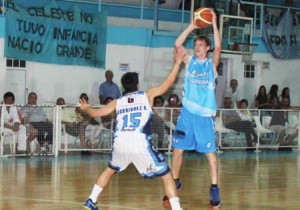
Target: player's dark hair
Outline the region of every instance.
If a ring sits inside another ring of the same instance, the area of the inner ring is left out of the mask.
[[[125,91],[124,92],[128,93],[133,92],[138,90],[138,84],[139,82],[138,73],[134,72],[128,72],[124,74],[121,79],[121,83]]]

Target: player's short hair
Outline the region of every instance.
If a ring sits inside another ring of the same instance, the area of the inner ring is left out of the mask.
[[[199,40],[203,40],[206,44],[207,46],[211,46],[211,42],[209,38],[207,36],[201,35],[199,35],[195,37],[194,40],[194,45],[195,43],[195,42]]]
[[[133,92],[138,90],[138,84],[139,82],[138,73],[134,72],[128,72],[124,74],[121,79],[121,83],[125,91],[124,92],[128,93]]]

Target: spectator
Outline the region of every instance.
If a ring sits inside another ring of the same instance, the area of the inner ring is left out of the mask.
[[[225,96],[223,97],[230,97],[232,101],[232,108],[238,108],[239,103],[240,99],[240,94],[238,88],[237,90],[238,85],[238,81],[236,79],[232,79],[230,82],[230,87],[227,88],[225,92]]]
[[[288,7],[295,7],[294,1],[292,0],[285,0],[285,3],[284,1],[283,6]]]
[[[260,86],[258,93],[255,100],[255,104],[256,108],[261,109],[266,109],[270,108],[268,100],[268,98],[265,86],[261,85],[263,86]]]
[[[111,123],[114,118],[115,120],[115,114],[114,112],[109,115],[104,116],[100,119],[102,119],[102,123],[105,128],[110,129],[114,129],[115,125],[115,121],[112,125]],[[104,101],[104,105],[106,105],[112,101],[113,101],[113,98],[111,97],[107,97]]]
[[[164,104],[164,99],[162,96],[158,96],[154,98],[153,109],[153,123],[152,127],[153,133],[155,133],[157,134],[158,144],[158,148],[163,148],[164,134],[164,130],[165,122],[164,124],[165,114],[165,110],[163,109],[162,108]]]
[[[80,153],[83,155],[89,155],[92,154],[88,151],[85,151],[87,144],[86,146],[86,141],[85,130],[86,128],[89,124],[94,125],[99,125],[99,123],[93,118],[92,118],[81,110],[78,106],[75,110],[75,111],[77,115],[77,125],[79,128],[79,135],[81,148],[84,150]],[[89,101],[88,97],[86,93],[82,93],[79,98],[80,100],[84,100],[83,99],[88,102]],[[93,145],[92,146],[93,148]]]
[[[172,122],[175,126],[177,123],[178,116],[179,116],[182,105],[181,106],[180,100],[177,94],[173,93],[174,94],[170,94],[167,100],[168,104],[165,106],[169,108],[174,108],[172,109],[166,109],[166,113],[165,117],[166,121],[172,121]],[[171,117],[171,111],[172,113],[172,120]]]
[[[248,102],[245,98],[240,101],[240,110],[234,111],[236,110],[223,110],[222,115],[223,113],[222,118],[224,126],[235,131],[244,133],[246,138],[247,147],[251,147],[255,146],[255,143],[257,143],[257,135],[254,129],[253,125],[254,125],[252,116],[248,110],[246,110],[248,106]],[[228,97],[225,97],[224,100],[223,105],[224,103],[224,109],[231,109],[232,100]],[[253,150],[253,148],[249,148],[246,150]]]
[[[100,83],[99,90],[99,96],[100,104],[104,104],[104,100],[109,97],[116,99],[120,97],[121,95],[118,85],[113,82],[113,73],[111,70],[107,70],[105,73],[105,75],[106,81],[101,84]]]
[[[4,122],[4,128],[3,132],[9,134],[11,134],[17,144],[17,153],[25,153],[26,151],[26,128],[23,124],[22,126],[21,124],[17,107],[13,106],[13,105],[15,101],[15,97],[13,93],[11,92],[6,92],[3,97],[3,99],[4,105],[0,108],[4,109],[0,111],[0,118],[2,113],[3,113],[4,117],[3,116]]]
[[[279,102],[278,93],[278,85],[274,84],[273,84],[270,89],[268,95],[268,101],[270,105],[271,110],[272,109],[276,108]]]
[[[282,101],[282,98],[286,97],[287,99],[288,97],[289,102],[288,106],[290,106],[291,102],[290,96],[290,92],[288,87],[285,87],[285,89],[284,87],[280,96],[279,101]]]
[[[158,96],[154,98],[154,107],[163,107],[164,105],[164,98],[162,96]],[[165,111],[162,109],[156,109],[154,110],[157,115],[161,118],[164,119],[165,117]]]
[[[77,137],[78,135],[79,137],[79,125],[77,122],[77,118],[76,113],[74,108],[66,107],[62,107],[62,111],[61,122],[64,126],[65,124],[65,130],[69,135]],[[56,105],[59,105],[64,106],[65,104],[65,100],[62,98],[58,98],[56,102]]]
[[[281,102],[276,108],[276,109],[280,109],[283,111],[274,111],[272,115],[272,118],[270,124],[270,129],[274,130],[275,131],[279,134],[278,141],[279,139],[279,145],[281,146],[290,145],[293,143],[293,139],[297,136],[298,136],[298,130],[294,128],[289,127],[288,111],[286,110],[290,108],[288,104],[289,104],[289,100],[287,97],[283,97]]]
[[[44,111],[41,107],[37,106],[37,94],[34,92],[32,92],[28,94],[28,101],[26,106],[22,108],[21,109],[21,113],[23,118],[22,121],[23,121],[25,125],[34,127],[38,132],[37,139],[41,147],[41,152],[46,153],[50,151],[53,140],[53,124],[48,120]],[[31,129],[29,126],[29,130]]]

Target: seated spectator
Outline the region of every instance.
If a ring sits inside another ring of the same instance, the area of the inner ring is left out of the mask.
[[[181,106],[180,100],[177,94],[170,94],[167,100],[168,104],[165,107],[169,108],[165,110],[165,122],[166,124],[170,124],[165,127],[168,132],[169,134],[170,132],[170,128],[173,129],[172,126],[172,125],[176,125],[177,123],[178,118],[181,110],[182,104]],[[173,109],[170,109],[171,108]]]
[[[268,102],[271,110],[272,109],[276,109],[277,106],[279,102],[278,93],[278,85],[274,84],[271,87],[267,96],[268,96]]]
[[[180,102],[180,100],[177,94],[170,94],[167,100],[168,104],[164,107],[172,108],[172,119],[171,118],[171,109],[166,109],[165,119],[168,121],[170,121],[172,120],[173,124],[177,125],[177,120],[182,106]]]
[[[85,149],[87,145],[86,146],[86,141],[85,130],[86,128],[89,124],[94,125],[99,125],[99,123],[93,118],[88,115],[84,112],[78,107],[75,110],[77,118],[77,124],[79,128],[79,132],[80,144],[82,149]],[[82,93],[79,97],[79,99],[83,99],[88,102],[88,97],[86,93]],[[91,153],[88,151],[82,151],[81,154],[84,155],[88,155]],[[93,148],[93,145],[92,146]]]
[[[36,129],[37,129],[38,132],[37,139],[41,147],[41,152],[45,153],[51,150],[51,146],[53,142],[53,125],[47,118],[45,113],[42,108],[37,106],[37,94],[34,92],[32,92],[28,94],[28,101],[26,106],[21,108],[22,119],[23,123],[27,126],[29,131],[31,130],[31,126]]]
[[[77,118],[76,113],[74,108],[66,107],[62,107],[61,123],[64,125],[65,125],[65,130],[69,135],[77,137],[78,135],[79,137],[79,126],[77,123]],[[56,105],[59,105],[64,106],[65,104],[65,100],[62,98],[58,98],[56,102]]]
[[[17,153],[25,153],[26,151],[26,128],[23,124],[22,126],[21,124],[17,107],[13,106],[13,105],[15,101],[15,97],[13,93],[11,92],[6,92],[3,97],[4,106],[0,107],[4,109],[5,110],[1,110],[0,114],[0,118],[2,113],[3,113],[4,117],[3,116],[4,121],[4,128],[3,132],[9,134],[11,134],[17,144]]]
[[[290,91],[288,87],[284,87],[286,88],[283,88],[282,92],[279,98],[280,103],[284,97],[288,98],[289,102],[288,106],[292,105],[291,104],[290,93]]]
[[[261,85],[263,86],[260,86],[258,93],[255,100],[255,107],[259,109],[269,109],[270,107],[270,105],[268,101],[268,98],[265,86]]]
[[[237,110],[238,114],[242,121],[248,121],[252,123],[254,126],[255,122],[254,124],[254,119],[252,115],[248,109],[248,101],[246,99],[242,99],[240,102],[240,106],[239,104],[240,109]]]
[[[232,79],[230,82],[230,87],[226,88],[224,97],[230,97],[232,101],[232,108],[233,108],[237,109],[239,104],[240,98],[240,93],[237,87],[238,87],[238,81],[236,79]]]
[[[158,107],[162,108],[164,104],[164,100],[162,96],[158,96],[154,98],[153,109],[153,119],[152,124],[153,122],[152,129],[154,134],[155,132],[158,136],[158,148],[162,148],[163,147],[164,135],[164,126],[165,126],[164,122],[165,114],[165,110],[163,109],[157,109],[157,107]]]
[[[287,97],[283,97],[281,103],[275,108],[278,109],[282,109],[282,111],[274,111],[272,115],[272,117],[269,128],[275,131],[279,134],[278,141],[279,139],[279,145],[282,146],[288,145],[292,145],[293,143],[294,138],[298,136],[298,130],[289,126],[288,111],[285,110],[289,109],[289,100]]]
[[[242,99],[239,106],[243,107],[241,109],[243,110],[234,111],[236,110],[223,110],[222,113],[222,120],[225,127],[231,129],[235,131],[244,133],[246,138],[247,147],[253,147],[257,141],[257,135],[254,129],[252,117],[248,111],[249,110],[245,110],[248,106],[248,102],[246,99]],[[222,108],[227,109],[231,109],[232,105],[232,101],[230,97],[225,97],[223,103],[224,107]]]
[[[102,119],[102,123],[105,128],[110,129],[114,129],[116,122],[115,124],[115,120],[114,120],[113,124],[111,124],[113,119],[115,119],[115,114],[116,113],[112,113],[112,114],[105,116],[100,119]],[[104,101],[104,105],[106,105],[112,101],[115,100],[111,97],[107,97]]]

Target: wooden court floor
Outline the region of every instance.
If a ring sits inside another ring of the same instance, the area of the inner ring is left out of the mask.
[[[53,157],[34,157],[0,158],[0,210],[31,209],[47,210],[68,209],[82,209],[83,203],[89,195],[98,172],[106,166],[109,156],[105,154],[94,153],[92,156],[84,157],[69,154],[65,156]],[[220,167],[219,176],[222,201],[221,210],[300,210],[300,151],[285,152],[269,151],[257,153],[241,151],[228,151],[219,155],[219,163]],[[163,191],[161,179],[146,180],[139,176],[134,167],[130,166],[125,172],[115,175],[108,187],[101,195],[99,209],[108,210],[152,210],[163,209],[161,202]],[[192,210],[209,210],[209,191],[210,181],[207,168],[207,162],[205,156],[194,153],[187,153],[185,157],[181,178],[184,186],[180,194],[182,207]]]

